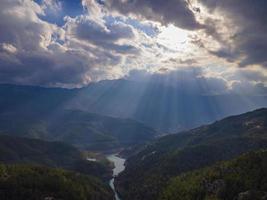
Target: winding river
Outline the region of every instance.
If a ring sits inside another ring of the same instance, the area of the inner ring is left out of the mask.
[[[125,169],[124,163],[125,165],[125,159],[124,159],[120,157],[116,154],[110,154],[112,155],[108,155],[107,158],[109,161],[114,163],[113,176],[114,177],[110,180],[109,184],[113,191],[114,191],[115,197],[116,200],[122,200],[119,197],[117,192],[115,188],[114,182],[114,178],[121,172]]]

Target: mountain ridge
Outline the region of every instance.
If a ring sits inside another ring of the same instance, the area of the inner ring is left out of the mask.
[[[267,96],[244,96],[236,94],[214,95],[194,94],[194,95],[182,90],[180,86],[175,87],[162,84],[154,84],[150,82],[144,83],[125,79],[123,80],[111,80],[92,83],[85,87],[75,89],[47,88],[31,86],[0,85],[0,95],[5,98],[0,99],[0,104],[1,112],[7,112],[11,111],[18,112],[33,111],[39,113],[51,114],[59,109],[69,109],[80,110],[114,117],[125,118],[130,118],[143,123],[161,132],[169,132],[173,133],[179,131],[186,130],[221,119],[227,116],[241,113],[261,107],[267,107]]]
[[[231,159],[241,154],[251,151],[262,149],[267,149],[267,109],[265,108],[232,117],[228,117],[222,120],[193,130],[171,135],[165,136],[144,147],[139,151],[129,157],[126,163],[126,169],[118,177],[115,181],[119,192],[122,198],[136,200],[152,200],[156,198],[162,190],[167,182],[173,177],[185,172],[205,167],[213,164],[219,161]],[[142,184],[145,187],[137,187]]]
[[[38,139],[27,138],[4,135],[0,135],[0,163],[13,165],[14,164],[35,165],[44,166],[52,168],[60,168],[69,170],[97,177],[102,180],[105,181],[109,180],[111,176],[111,171],[107,165],[99,162],[92,162],[88,161],[85,154],[76,148],[70,145],[60,142],[53,142],[45,141]]]
[[[168,185],[167,185],[158,199],[161,200],[183,200],[200,199],[198,200],[207,199],[213,199],[217,200],[222,199],[234,199],[243,200],[245,199],[262,200],[266,198],[267,184],[266,186],[267,179],[266,175],[267,155],[267,151],[260,151],[247,153],[229,161],[220,162],[212,166],[191,172],[186,173],[172,179]]]
[[[130,119],[122,119],[111,117],[75,110],[58,110],[52,115],[48,115],[32,112],[20,113],[14,112],[4,113],[0,114],[0,133],[5,134],[43,139],[53,141],[62,141],[76,146],[81,148],[95,150],[107,150],[113,148],[117,148],[125,145],[143,143],[152,140],[156,136],[157,132],[143,124]],[[101,143],[102,147],[98,145]]]

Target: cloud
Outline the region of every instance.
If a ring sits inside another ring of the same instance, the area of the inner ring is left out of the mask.
[[[253,3],[247,0],[230,1],[198,0],[187,1],[183,0],[169,0],[165,1],[155,0],[142,1],[118,0],[103,1],[87,0],[64,1],[38,0],[34,1],[26,0],[2,0],[0,11],[0,83],[9,83],[67,87],[80,87],[99,80],[120,78],[133,71],[145,70],[144,76],[149,80],[161,80],[165,83],[182,85],[189,84],[186,88],[190,91],[205,93],[204,88],[208,86],[214,94],[229,91],[232,87],[236,91],[246,84],[263,92],[266,85],[266,74],[263,69],[248,67],[238,73],[234,72],[231,76],[225,72],[230,71],[232,66],[244,66],[257,65],[266,67],[267,52],[266,29],[266,14],[263,8],[267,4],[260,0]],[[178,81],[182,77],[186,77],[184,82]],[[206,67],[209,72],[204,73]],[[198,1],[202,4],[193,4]]]
[[[2,51],[0,53],[0,74],[1,82],[6,82],[28,84],[47,85],[61,83],[69,83],[73,84],[81,81],[82,77],[81,73],[85,73],[85,65],[76,65],[82,62],[78,60],[83,56],[73,53],[56,41],[55,36],[56,35],[64,34],[64,31],[55,25],[42,21],[38,16],[44,14],[42,7],[33,1],[2,1],[1,3],[0,18],[0,30],[4,30],[0,36],[0,43],[2,47]],[[80,70],[80,74],[74,73]],[[74,63],[74,61],[79,61],[78,63]]]
[[[59,26],[45,20],[41,17],[47,14],[48,7],[52,1],[45,1],[47,4],[38,4],[33,1],[25,1],[15,0],[13,1],[5,0],[1,2],[0,17],[0,30],[2,30],[0,37],[0,79],[2,83],[11,83],[50,86],[74,87],[86,85],[91,82],[106,79],[113,79],[122,76],[121,66],[123,62],[124,57],[129,54],[134,55],[138,53],[138,49],[134,46],[134,42],[130,43],[126,40],[134,40],[135,34],[131,27],[121,22],[110,24],[100,23],[100,21],[94,21],[87,15],[81,15],[74,18],[66,17],[64,26]]]
[[[259,83],[253,84],[250,82],[246,82],[238,81],[233,83],[231,91],[237,94],[248,95],[265,96],[267,95],[267,88],[263,83]]]
[[[63,6],[61,1],[55,0],[43,0],[42,6],[44,11],[46,15],[58,15],[59,12],[61,12]]]
[[[221,43],[222,47],[221,49],[211,52],[220,57],[225,58],[231,61],[239,60],[238,64],[241,67],[252,65],[260,65],[267,68],[267,40],[266,36],[267,26],[266,27],[267,14],[266,10],[267,6],[267,2],[264,0],[250,1],[252,0],[234,0],[236,1],[228,0],[223,1],[209,0],[197,0],[208,8],[208,12],[212,13],[223,18],[226,22],[227,28],[228,33],[233,33],[226,38]],[[225,27],[223,20],[219,20],[215,21],[213,19],[214,23],[218,23],[217,30],[210,34],[216,38],[219,32],[219,29]],[[224,42],[226,44],[222,44]]]
[[[132,28],[129,26],[120,22],[112,24],[110,24],[107,26],[102,26],[90,20],[83,19],[79,19],[78,21],[78,25],[76,31],[77,36],[82,39],[84,39],[98,43],[99,43],[104,40],[107,41],[117,41],[120,39],[131,39],[135,36],[134,35]]]
[[[267,95],[267,75],[260,74],[260,71],[245,69],[230,71],[225,73],[211,74],[206,68],[196,67],[181,67],[174,70],[170,70],[163,68],[158,71],[153,73],[146,70],[133,70],[125,77],[126,79],[143,83],[145,85],[149,83],[153,85],[161,85],[172,88],[182,94],[201,95],[223,95],[227,94],[250,95]]]
[[[139,18],[143,18],[149,20],[160,22],[164,25],[167,25],[171,23],[181,28],[192,30],[203,28],[203,26],[197,21],[193,12],[190,8],[190,4],[188,4],[188,1],[182,0],[164,0],[166,1],[158,0],[145,0],[147,1],[141,0],[109,0],[104,3],[109,9],[113,9],[119,12],[123,15],[128,16],[126,15],[131,14]]]
[[[127,41],[136,39],[134,31],[132,27],[122,22],[115,22],[108,24],[102,23],[94,20],[89,17],[91,16],[86,16],[82,15],[75,18],[66,17],[66,22],[65,27],[68,33],[66,34],[74,35],[77,39],[84,40],[94,45],[96,45],[100,48],[101,46],[107,50],[113,50],[119,53],[138,53],[138,49]],[[123,40],[124,40],[123,45],[118,43]]]
[[[16,47],[11,44],[6,43],[2,43],[2,49],[1,47],[2,51],[6,51],[8,53],[16,53],[17,49]]]

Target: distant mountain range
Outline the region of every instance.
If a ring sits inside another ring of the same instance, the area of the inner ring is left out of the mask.
[[[117,188],[123,199],[140,200],[154,200],[158,198],[165,189],[171,179],[183,173],[209,166],[219,161],[228,160],[247,152],[263,149],[267,149],[267,109],[261,109],[251,112],[236,116],[229,117],[210,125],[206,125],[189,131],[182,132],[178,134],[171,135],[160,138],[150,144],[135,151],[127,160],[126,168],[115,181]],[[195,199],[205,199],[203,198],[192,198]],[[220,198],[223,199],[232,199],[230,198]],[[260,184],[259,182],[254,184]]]
[[[1,113],[13,111],[17,113],[26,113],[30,111],[44,115],[50,116],[56,113],[58,109],[65,109],[80,110],[88,112],[120,118],[131,118],[157,130],[159,132],[176,132],[189,129],[218,120],[230,115],[238,114],[259,108],[267,106],[267,96],[246,96],[230,94],[219,95],[211,94],[198,94],[190,93],[181,86],[177,87],[151,82],[144,83],[135,81],[125,80],[110,80],[93,83],[84,88],[78,89],[44,88],[40,87],[28,86],[0,85],[0,107]]]
[[[254,179],[252,169],[264,166],[267,146],[267,108],[260,109],[240,115],[228,117],[219,121],[222,117],[267,105],[266,96],[240,96],[231,94],[217,95],[190,94],[183,90],[163,85],[148,84],[144,87],[141,83],[124,80],[96,82],[85,88],[77,89],[46,88],[27,86],[0,85],[0,163],[0,185],[7,189],[0,191],[0,199],[7,196],[11,199],[15,199],[19,196],[26,200],[34,193],[34,197],[68,199],[87,199],[98,200],[114,199],[112,192],[105,183],[110,177],[110,170],[105,163],[87,161],[79,149],[99,151],[107,151],[129,147],[124,152],[129,156],[126,162],[126,168],[115,180],[116,189],[123,199],[134,200],[166,200],[177,196],[190,200],[194,194],[201,190],[203,194],[200,199],[229,199],[223,196],[210,195],[209,190],[198,185],[204,180],[207,185],[215,185],[224,189],[220,194],[227,194],[236,199],[243,195],[255,194],[262,198],[265,194],[265,187],[258,187],[261,183],[259,179]],[[219,167],[227,165],[229,170],[219,175],[217,169],[213,167],[214,163],[231,159],[251,151],[260,151],[252,155],[242,157],[237,161],[222,163]],[[233,186],[227,182],[229,177],[235,176],[231,181],[235,184],[244,181],[248,185],[240,185],[232,191],[228,188]],[[161,137],[161,133],[180,131],[179,133]],[[231,172],[236,165],[240,171],[236,175]],[[189,190],[185,190],[188,185],[195,186]],[[189,130],[185,130],[199,125],[203,126]],[[251,164],[252,168],[246,168],[246,163]],[[243,172],[250,176],[241,177]],[[69,188],[69,193],[62,192]],[[183,176],[189,177],[185,182]],[[214,121],[209,125],[202,125]],[[264,169],[258,171],[265,173]],[[214,173],[212,177],[209,172]]]

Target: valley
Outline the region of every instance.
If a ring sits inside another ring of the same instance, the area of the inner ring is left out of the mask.
[[[267,0],[0,0],[0,200],[267,200]]]
[[[52,114],[37,113],[35,111],[19,112],[12,112],[0,113],[0,134],[2,134],[39,139],[50,141],[59,141],[73,145],[81,149],[92,151],[109,151],[112,149],[122,148],[126,146],[144,143],[153,140],[158,133],[153,129],[139,122],[129,119],[123,119],[100,115],[77,110],[63,110],[59,109]]]
[[[227,117],[209,124],[205,124],[199,127],[174,133],[163,132],[156,126],[151,127],[145,123],[128,118],[122,118],[89,112],[83,109],[70,109],[69,102],[73,103],[72,90],[65,90],[34,88],[23,87],[19,88],[15,87],[11,95],[17,96],[22,90],[26,103],[9,107],[9,101],[1,100],[0,105],[3,109],[0,113],[0,161],[4,170],[10,170],[10,177],[22,175],[29,178],[29,182],[18,186],[22,188],[37,184],[32,180],[32,174],[37,173],[41,182],[48,181],[39,172],[47,169],[50,173],[70,177],[77,173],[80,177],[76,180],[70,179],[75,184],[93,184],[91,188],[83,189],[80,185],[78,191],[74,190],[72,195],[89,196],[88,190],[95,194],[92,200],[100,200],[104,199],[117,200],[166,200],[173,199],[172,197],[191,200],[201,199],[205,196],[211,198],[207,191],[197,187],[192,189],[188,184],[199,184],[198,179],[206,180],[206,170],[216,170],[212,166],[223,165],[237,158],[237,166],[239,162],[239,157],[251,152],[263,159],[265,158],[266,154],[257,153],[267,149],[267,108],[259,109],[239,115]],[[63,197],[67,199],[63,194],[50,190],[50,185],[36,185],[36,195],[46,196],[51,194],[55,199]],[[231,198],[251,190],[256,190],[258,195],[264,194],[264,188],[259,188],[246,185],[237,189],[232,194]],[[39,98],[32,98],[42,93],[56,99],[47,105]],[[204,193],[202,197],[191,197],[200,190]],[[62,101],[66,101],[67,95],[70,101],[62,107]],[[216,194],[216,198],[233,200]],[[187,183],[181,177],[185,175],[189,177]],[[67,187],[64,182],[59,182],[61,188]],[[17,185],[10,185],[10,188],[0,195],[5,195],[7,191]],[[10,184],[2,179],[3,185]],[[185,186],[191,190],[182,190]],[[91,183],[83,182],[84,178]],[[25,174],[19,169],[25,169]],[[204,174],[199,178],[198,173]],[[64,175],[59,174],[60,169]],[[223,184],[228,184],[226,179]],[[25,200],[30,197],[26,195]],[[21,195],[18,190],[17,195]],[[181,187],[180,191],[176,188]],[[220,190],[229,190],[225,188]]]
[[[114,184],[115,179],[125,168],[125,162],[126,160],[118,156],[118,154],[110,154],[112,155],[108,155],[107,158],[110,162],[114,164],[113,172],[113,176],[111,180],[110,179],[109,184],[113,191],[115,195],[115,200],[122,200],[119,198],[119,194],[118,194]]]
[[[47,88],[35,86],[29,86],[0,84],[0,96],[6,97],[0,99],[0,109],[1,113],[17,113],[17,116],[24,116],[28,118],[27,114],[30,114],[29,119],[34,113],[34,118],[41,118],[49,119],[57,115],[63,110],[81,111],[85,113],[97,114],[99,116],[107,116],[120,119],[131,119],[153,129],[159,134],[174,133],[195,128],[204,124],[207,124],[231,115],[235,115],[254,110],[261,107],[267,107],[267,97],[263,95],[254,95],[250,96],[235,94],[205,95],[186,90],[177,84],[178,88],[161,83],[154,84],[153,82],[147,84],[143,84],[137,81],[120,79],[118,80],[108,80],[92,83],[85,87],[79,89]],[[109,137],[104,139],[112,139]]]

